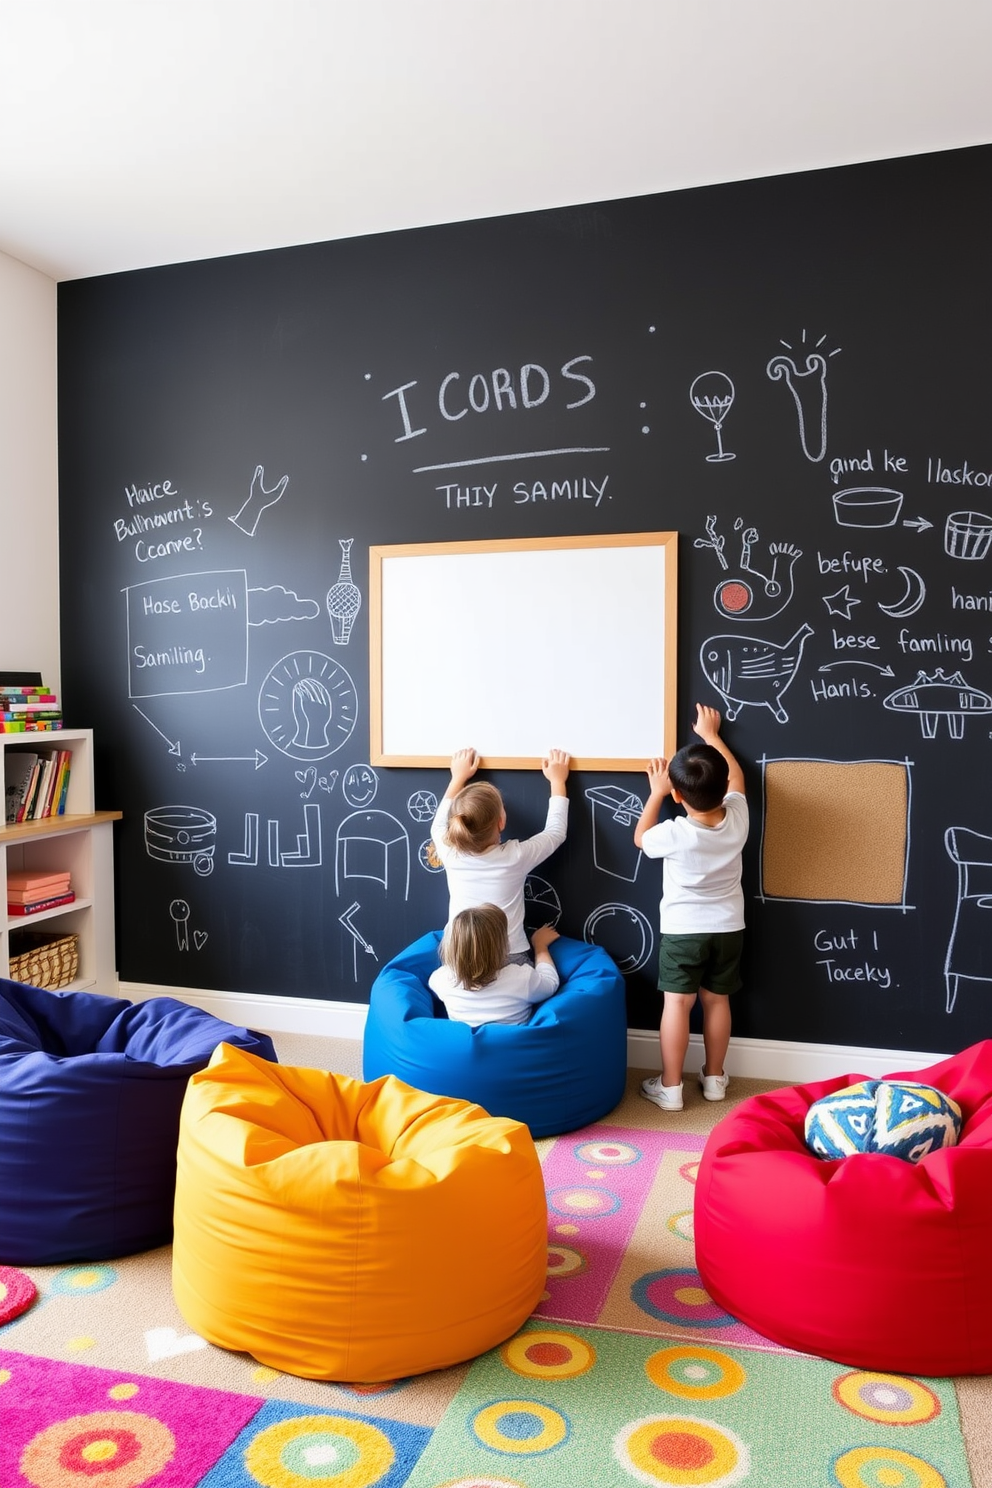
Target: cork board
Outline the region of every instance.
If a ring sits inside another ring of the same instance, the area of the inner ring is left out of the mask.
[[[761,855],[762,896],[768,898],[904,907],[909,840],[910,775],[907,762],[887,761],[840,762],[804,759],[764,760],[764,818]]]

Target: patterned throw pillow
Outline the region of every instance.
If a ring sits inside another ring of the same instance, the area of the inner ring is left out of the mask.
[[[834,1159],[859,1153],[884,1153],[915,1163],[928,1154],[943,1147],[956,1145],[962,1124],[961,1110],[955,1101],[934,1087],[910,1081],[865,1080],[819,1099],[808,1110],[805,1122],[806,1145],[819,1157]]]

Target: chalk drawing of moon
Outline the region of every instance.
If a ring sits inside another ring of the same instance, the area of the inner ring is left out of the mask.
[[[899,566],[897,570],[905,576],[907,586],[905,596],[896,604],[890,605],[878,604],[879,610],[892,618],[905,618],[912,615],[920,609],[926,596],[926,588],[922,577],[912,568]]]

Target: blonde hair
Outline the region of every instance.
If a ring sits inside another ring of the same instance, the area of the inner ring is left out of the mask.
[[[463,910],[454,916],[441,940],[439,951],[441,961],[451,972],[459,984],[468,990],[479,990],[491,984],[506,963],[508,952],[508,924],[505,912],[496,905],[487,903]]]
[[[463,852],[477,854],[492,846],[497,838],[504,809],[503,801],[499,791],[489,782],[481,781],[468,784],[456,795],[449,814],[445,836],[448,846]]]

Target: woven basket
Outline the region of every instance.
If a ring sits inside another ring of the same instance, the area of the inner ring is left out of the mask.
[[[22,930],[11,933],[11,951],[9,977],[13,980],[47,990],[58,990],[68,985],[77,975],[79,959],[78,936],[74,934],[54,936],[41,931]]]

